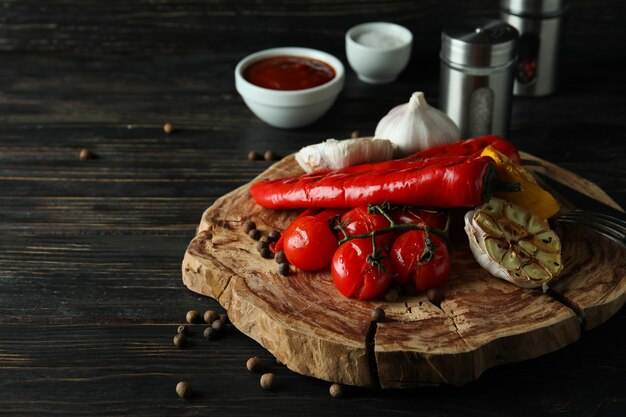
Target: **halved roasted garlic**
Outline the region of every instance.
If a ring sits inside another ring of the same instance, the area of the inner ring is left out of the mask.
[[[465,214],[465,230],[468,236],[471,250],[478,263],[493,275],[524,288],[532,288],[544,285],[557,276],[562,269],[560,240],[554,231],[550,229],[548,221],[533,214],[516,204],[494,197],[490,201]]]

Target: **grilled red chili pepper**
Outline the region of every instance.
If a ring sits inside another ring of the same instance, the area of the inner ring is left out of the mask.
[[[425,158],[458,155],[470,156],[480,152],[490,144],[499,151],[503,153],[509,158],[519,163],[520,159],[519,153],[515,146],[506,140],[496,135],[489,135],[475,138],[432,147],[424,150],[412,156],[413,157]]]
[[[511,143],[495,134],[434,147],[402,159],[370,164],[365,164],[348,167],[334,172],[321,171],[303,175],[298,177],[261,182],[252,185],[250,192],[257,203],[268,208],[294,208],[317,207],[349,208],[371,203],[380,204],[385,201],[395,204],[418,205],[426,207],[460,207],[478,205],[489,198],[493,175],[486,175],[491,172],[489,162],[478,156],[486,146],[491,145],[515,160],[520,161],[519,152]]]
[[[386,201],[391,204],[446,208],[476,206],[489,199],[494,176],[492,159],[487,157],[448,156],[428,159],[416,158],[406,158],[402,160],[361,165],[334,171],[316,172],[295,177],[257,182],[251,186],[250,193],[257,203],[266,208],[306,208],[313,207],[336,208],[355,207],[368,204],[381,204]]]
[[[401,159],[393,160],[377,163],[357,165],[344,168],[341,171],[345,173],[351,173],[366,172],[374,170],[379,170],[383,171],[396,169],[411,168],[423,160],[438,157],[451,157],[455,156],[474,157],[478,157],[487,146],[491,145],[511,158],[518,161],[520,160],[519,154],[517,150],[511,143],[500,137],[495,135],[490,135],[476,138],[433,147]]]

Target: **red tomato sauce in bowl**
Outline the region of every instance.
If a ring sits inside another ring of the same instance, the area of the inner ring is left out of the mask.
[[[333,67],[323,61],[311,58],[287,55],[281,55],[265,58],[254,62],[244,69],[243,76],[247,81],[260,87],[276,90],[298,90],[312,88],[327,83],[335,77],[335,71]]]

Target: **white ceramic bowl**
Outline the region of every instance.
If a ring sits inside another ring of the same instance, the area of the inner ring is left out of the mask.
[[[239,62],[235,70],[235,79],[236,89],[252,112],[262,120],[273,126],[281,128],[293,128],[302,127],[312,123],[324,115],[333,104],[344,85],[344,67],[340,60],[329,54],[318,50],[296,47],[282,47],[264,50],[250,55]],[[329,81],[316,87],[298,90],[277,90],[260,87],[247,81],[243,76],[244,69],[252,63],[261,59],[281,55],[288,55],[312,58],[322,61],[330,65],[335,71],[335,77]]]
[[[347,60],[360,79],[365,82],[375,84],[381,84],[390,82],[396,79],[399,74],[408,64],[411,53],[413,37],[411,31],[404,27],[396,24],[384,22],[371,22],[354,26],[345,35]]]

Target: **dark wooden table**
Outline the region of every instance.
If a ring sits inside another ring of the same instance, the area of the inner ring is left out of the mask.
[[[372,135],[377,122],[390,108],[407,100],[413,91],[421,90],[437,105],[439,36],[442,20],[452,15],[496,15],[497,1],[394,2],[338,1],[197,1],[133,2],[5,0],[0,5],[0,415],[344,415],[379,416],[426,415],[466,416],[511,415],[625,416],[626,412],[626,313],[623,309],[603,325],[583,335],[577,343],[537,359],[490,369],[468,386],[385,391],[351,388],[341,400],[329,397],[328,383],[294,374],[274,361],[268,352],[232,327],[222,339],[209,342],[202,337],[203,325],[194,325],[190,348],[177,350],[171,341],[187,310],[220,308],[215,301],[189,292],[180,281],[181,258],[204,209],[220,196],[251,180],[272,162],[247,160],[249,150],[285,155],[329,137],[348,138],[353,130]],[[625,8],[620,0],[573,1],[567,32],[560,92],[548,98],[515,99],[510,139],[521,149],[558,164],[600,185],[622,206],[626,205],[626,145]],[[329,114],[311,126],[296,130],[277,130],[253,117],[235,90],[232,71],[239,60],[253,51],[275,46],[298,45],[324,49],[346,62],[342,36],[351,25],[372,20],[396,21],[412,29],[416,40],[410,65],[395,83],[383,86],[364,85],[348,70],[345,88]],[[260,389],[258,376],[245,371],[245,361],[259,355],[282,383],[273,393]],[[189,380],[197,394],[190,400],[178,399],[174,389],[179,380]],[[80,161],[79,149],[88,148],[96,157]],[[172,122],[175,132],[164,134],[163,123]]]

